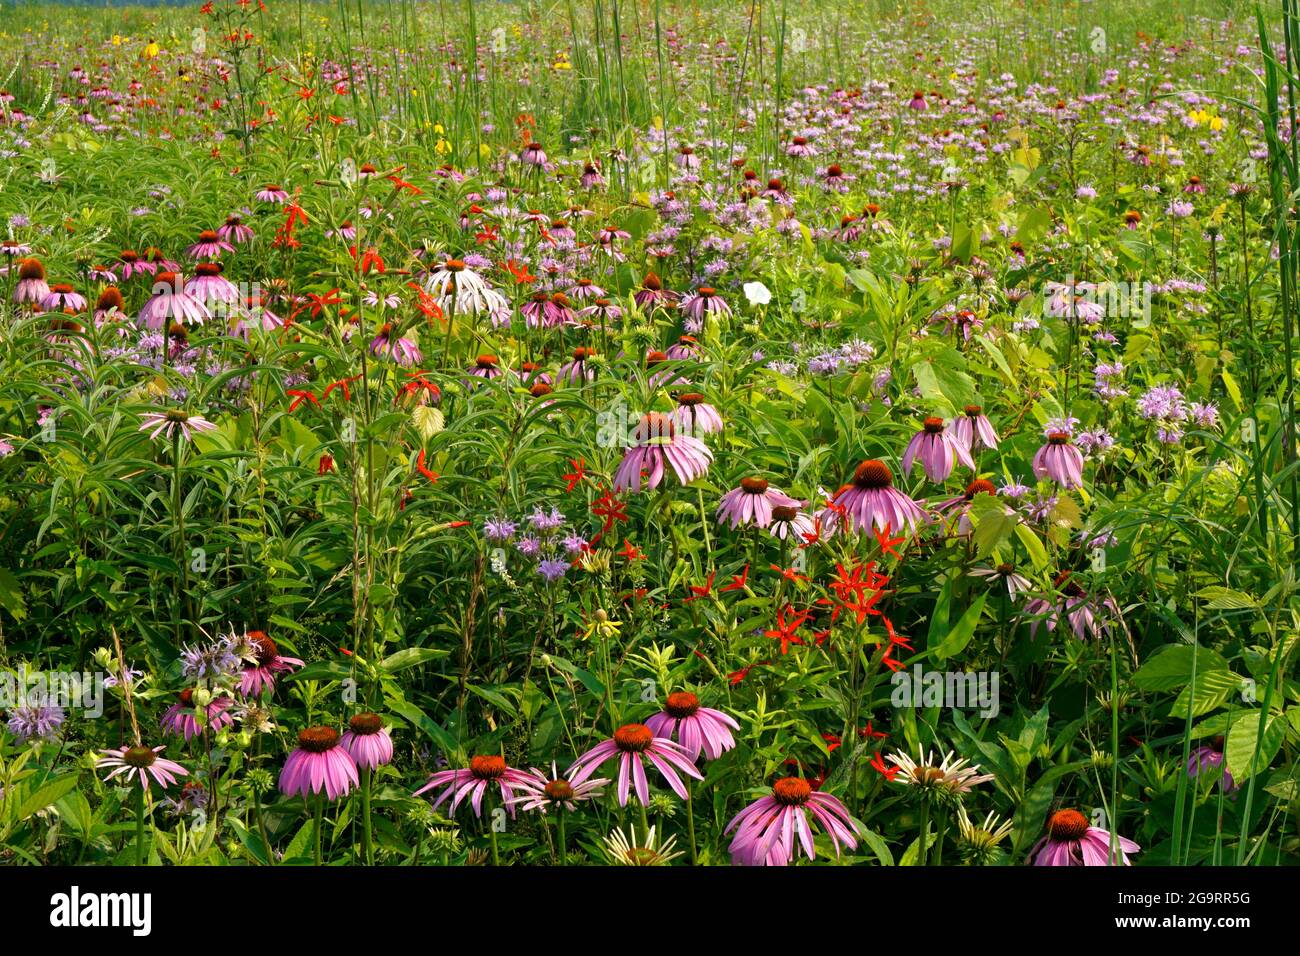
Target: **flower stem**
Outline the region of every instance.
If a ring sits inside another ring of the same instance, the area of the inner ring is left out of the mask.
[[[144,838],[145,828],[145,787],[140,787],[135,793],[136,827],[136,866],[143,866],[145,862]]]
[[[374,861],[372,834],[371,805],[371,787],[372,769],[363,766],[360,771],[362,814],[362,856],[366,865],[373,865]]]
[[[927,854],[927,844],[930,812],[929,801],[923,798],[921,803],[919,844],[917,865],[922,867],[926,866]]]
[[[325,797],[323,793],[317,797],[314,818],[313,834],[314,840],[314,855],[315,865],[319,867],[323,862],[322,846],[323,842],[322,838]]]

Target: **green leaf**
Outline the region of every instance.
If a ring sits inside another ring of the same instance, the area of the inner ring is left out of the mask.
[[[59,800],[75,788],[78,781],[78,774],[72,773],[52,779],[24,799],[18,806],[16,821],[25,820]]]
[[[1240,690],[1243,684],[1242,678],[1228,670],[1198,670],[1195,680],[1183,688],[1170,710],[1170,717],[1184,719],[1188,718],[1190,705],[1190,716],[1199,717],[1222,705],[1234,693]]]
[[[1259,606],[1255,599],[1243,592],[1220,586],[1209,586],[1195,593],[1195,596],[1208,602],[1207,607],[1214,609],[1225,609],[1234,610],[1253,609]]]
[[[449,655],[449,651],[445,649],[417,647],[410,647],[396,652],[383,660],[381,666],[386,672],[393,673]]]
[[[1154,691],[1171,690],[1182,687],[1192,680],[1193,664],[1197,673],[1228,670],[1228,664],[1217,652],[1197,645],[1175,644],[1163,647],[1150,658],[1132,675],[1131,682],[1140,689]]]
[[[1263,711],[1244,714],[1234,721],[1226,738],[1224,750],[1228,769],[1235,782],[1239,784],[1251,776],[1266,770],[1278,752],[1286,735],[1287,720],[1281,715],[1271,714],[1265,719]]]
[[[962,616],[955,626],[950,629],[937,646],[933,646],[933,656],[938,661],[944,661],[961,652],[971,640],[981,616],[987,596],[987,591],[979,595]]]

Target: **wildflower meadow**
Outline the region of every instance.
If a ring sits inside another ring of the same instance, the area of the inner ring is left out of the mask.
[[[153,8],[4,4],[0,22],[0,864],[33,866],[446,867],[1276,867],[1300,864],[1300,466],[1297,449],[1300,16],[1296,0],[854,0],[720,0],[211,1]]]

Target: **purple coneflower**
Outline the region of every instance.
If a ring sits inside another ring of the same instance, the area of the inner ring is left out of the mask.
[[[1052,430],[1046,433],[1046,442],[1036,453],[1032,462],[1033,471],[1038,479],[1050,479],[1067,489],[1082,487],[1083,454],[1071,443],[1071,435],[1068,431]]]
[[[770,485],[766,479],[751,476],[742,479],[739,486],[727,492],[722,498],[716,513],[720,523],[729,523],[733,529],[742,524],[753,524],[760,528],[766,528],[772,523],[772,512],[775,507],[798,507],[803,503],[787,495],[779,489]]]
[[[117,265],[120,272],[121,279],[125,281],[133,275],[140,274],[154,275],[158,267],[153,263],[142,257],[135,250],[125,249],[120,252]]]
[[[831,501],[833,516],[843,515],[847,520],[851,530],[866,531],[873,525],[882,531],[888,528],[898,533],[910,530],[926,520],[926,513],[914,500],[893,487],[891,470],[880,460],[865,460],[858,466],[851,481],[836,492]]]
[[[575,783],[572,769],[562,776],[558,774],[557,766],[553,761],[550,775],[535,767],[527,772],[528,780],[520,785],[525,788],[523,792],[508,799],[507,804],[528,811],[536,810],[545,813],[553,806],[570,812],[576,811],[578,803],[594,799],[602,795],[604,786],[610,782],[607,778],[594,778]]]
[[[414,341],[397,334],[392,323],[384,323],[369,346],[371,353],[380,358],[392,358],[399,366],[410,367],[421,362],[421,353]]]
[[[208,728],[216,731],[233,724],[233,718],[226,712],[233,703],[229,697],[219,696],[211,700],[206,707],[206,719],[197,714],[198,707],[193,701],[195,689],[187,688],[179,692],[178,699],[164,714],[161,720],[161,728],[165,731],[183,736],[186,742],[201,734]]]
[[[271,184],[265,184],[261,190],[256,193],[254,198],[260,202],[274,204],[283,204],[289,200],[289,194],[284,189],[277,185]]]
[[[678,434],[673,419],[661,413],[648,413],[641,418],[632,435],[633,444],[627,448],[614,478],[614,490],[640,492],[643,486],[648,490],[656,488],[665,476],[665,462],[670,466],[681,484],[685,485],[705,474],[712,459],[712,453],[702,441],[687,434]]]
[[[184,291],[206,305],[219,302],[225,304],[235,303],[239,298],[239,289],[223,276],[224,267],[219,263],[198,263],[195,268],[195,276],[187,281],[184,286]]]
[[[278,786],[283,795],[308,797],[324,790],[328,799],[332,801],[344,796],[360,784],[357,767],[351,755],[340,744],[340,735],[333,727],[316,726],[302,730],[298,736],[298,745],[288,757],[279,777]]]
[[[340,741],[341,747],[348,753],[359,768],[373,770],[392,761],[394,753],[392,740],[381,719],[377,714],[365,712],[356,714],[350,719],[348,728],[343,734]]]
[[[179,409],[169,409],[164,412],[156,412],[144,413],[139,431],[148,432],[151,439],[157,439],[160,434],[171,439],[178,428],[182,438],[187,441],[191,440],[194,432],[205,432],[215,430],[216,425],[200,416],[189,414]]]
[[[704,395],[697,393],[681,393],[676,396],[678,404],[672,414],[673,422],[687,435],[699,435],[720,432],[723,428],[723,421],[717,409],[706,401]]]
[[[1063,809],[1051,814],[1048,825],[1048,834],[1029,852],[1035,866],[1110,866],[1110,846],[1112,834],[1105,829],[1089,825],[1088,819],[1079,810]],[[1119,858],[1121,865],[1131,865],[1127,855],[1138,852],[1140,848],[1136,843],[1122,836],[1117,836]]]
[[[793,861],[800,846],[808,860],[816,856],[812,824],[817,823],[828,836],[837,856],[842,845],[851,850],[857,846],[855,835],[858,826],[843,803],[834,796],[813,789],[809,781],[799,777],[784,777],[774,782],[771,795],[762,797],[738,813],[727,826],[724,833],[736,831],[729,848],[734,863],[752,866],[784,866]]]
[[[223,225],[217,229],[217,234],[219,238],[229,243],[238,244],[246,243],[254,238],[254,233],[252,229],[243,223],[241,217],[233,215],[228,217]]]
[[[645,724],[631,723],[618,728],[612,738],[601,742],[578,758],[571,769],[576,784],[589,779],[597,768],[608,760],[615,758],[619,761],[617,794],[620,806],[627,806],[630,788],[633,787],[642,806],[649,805],[649,789],[643,760],[648,760],[660,773],[679,798],[688,799],[688,792],[678,773],[699,780],[704,779],[694,765],[693,759],[680,745],[658,736]]]
[[[972,452],[978,448],[995,449],[999,446],[998,436],[989,419],[984,415],[982,407],[977,405],[968,405],[964,407],[963,414],[954,419],[950,426],[952,435]]]
[[[641,289],[634,293],[633,300],[637,307],[645,311],[657,306],[670,306],[678,301],[677,294],[664,288],[658,275],[650,271],[645,277]]]
[[[520,159],[526,165],[540,168],[545,166],[547,162],[547,156],[540,143],[535,142],[531,142],[523,148]]]
[[[485,354],[477,357],[474,364],[469,370],[470,375],[490,380],[505,374],[500,367],[498,358],[494,355]]]
[[[718,294],[716,290],[710,287],[701,287],[682,301],[678,306],[691,322],[695,323],[696,328],[702,328],[705,320],[711,315],[724,316],[731,315],[731,310],[727,303]]]
[[[165,271],[157,274],[152,290],[152,296],[141,309],[139,318],[146,328],[155,330],[165,327],[171,319],[183,324],[202,324],[211,318],[211,314],[205,304],[185,290],[181,277],[175,271]]]
[[[41,302],[42,311],[55,312],[70,309],[77,314],[86,308],[87,300],[69,284],[58,283],[50,286],[49,292]]]
[[[1010,600],[1015,601],[1019,595],[1025,593],[1030,590],[1031,584],[1029,580],[1015,570],[1014,565],[1007,563],[1003,563],[993,568],[975,568],[970,571],[970,575],[991,580],[999,580],[1004,581]]]
[[[482,805],[485,794],[494,784],[498,787],[502,802],[514,815],[514,806],[510,803],[518,794],[530,792],[534,780],[526,772],[509,767],[503,758],[497,755],[476,755],[471,759],[469,768],[438,771],[431,775],[426,784],[413,793],[417,796],[433,788],[447,785],[433,804],[434,809],[451,798],[450,814],[454,815],[459,805],[469,796],[475,815],[481,817]]]
[[[13,292],[13,301],[18,304],[40,305],[50,293],[43,264],[35,258],[28,258],[21,261],[18,268],[18,279]]]
[[[1073,578],[1070,571],[1062,571],[1052,583],[1059,593],[1059,600],[1054,602],[1044,598],[1035,598],[1025,605],[1024,614],[1031,619],[1030,624],[1031,637],[1035,637],[1040,623],[1044,623],[1050,633],[1062,619],[1068,623],[1075,636],[1081,640],[1091,637],[1099,639],[1109,633],[1109,618],[1119,618],[1120,610],[1113,598],[1107,596],[1096,602]]]
[[[658,737],[677,740],[684,752],[693,760],[698,760],[701,750],[710,761],[716,759],[736,745],[731,730],[739,730],[739,724],[730,716],[719,710],[702,707],[696,694],[684,691],[676,691],[668,695],[663,710],[646,720],[645,725]]]
[[[943,419],[938,417],[925,418],[922,429],[915,434],[907,446],[901,461],[903,472],[910,474],[918,457],[927,476],[933,482],[943,482],[949,477],[957,461],[974,470],[976,466],[967,447],[960,440],[947,430]]]
[[[769,529],[771,535],[781,541],[792,540],[801,545],[808,540],[808,536],[816,534],[816,524],[813,518],[801,510],[801,506],[780,506],[772,508],[772,522]]]
[[[119,748],[101,751],[96,763],[96,769],[113,768],[105,777],[105,781],[124,775],[128,779],[138,777],[142,790],[148,790],[152,779],[160,788],[175,785],[177,777],[188,775],[188,771],[179,764],[158,755],[166,748],[162,746],[152,748],[142,745],[130,746],[124,745]]]
[[[260,697],[264,691],[274,691],[276,675],[290,672],[304,664],[303,660],[280,655],[278,645],[261,630],[248,631],[244,639],[246,646],[246,662],[240,673],[240,693],[247,697]]]
[[[210,259],[217,258],[224,252],[234,252],[233,245],[226,241],[215,230],[205,230],[200,233],[196,242],[187,248],[186,253],[191,259]]]

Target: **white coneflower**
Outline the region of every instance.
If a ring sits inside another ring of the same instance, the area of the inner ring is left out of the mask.
[[[609,864],[621,866],[664,866],[669,864],[672,860],[682,856],[683,852],[675,850],[675,836],[662,841],[657,840],[655,827],[651,826],[648,830],[646,837],[639,845],[635,843],[635,827],[628,829],[631,839],[618,828],[614,829],[604,841],[604,853]]]
[[[991,811],[982,823],[977,825],[970,820],[964,807],[959,805],[957,813],[959,830],[958,845],[963,858],[976,865],[986,865],[991,862],[997,847],[1014,830],[1013,821],[1000,822],[996,814]]]
[[[502,294],[491,287],[485,279],[468,267],[464,261],[457,259],[446,259],[431,272],[425,282],[426,288],[436,299],[437,304],[446,315],[471,315],[483,313],[494,313],[508,307],[508,302]]]
[[[897,781],[916,788],[925,795],[944,800],[949,800],[968,792],[976,785],[995,779],[993,774],[980,774],[978,765],[968,763],[966,758],[954,758],[954,751],[950,751],[937,763],[932,753],[924,752],[915,760],[909,755],[901,752],[890,755],[887,759],[899,769]]]

